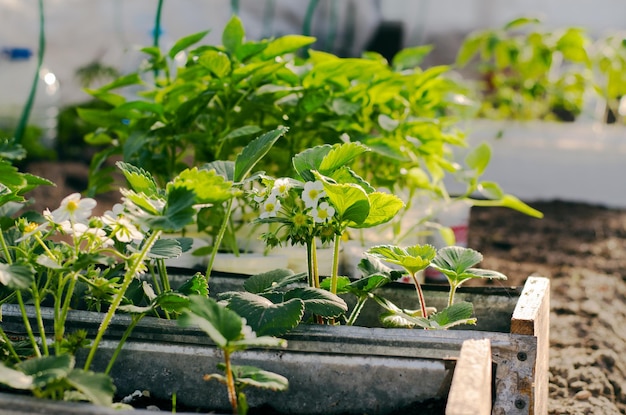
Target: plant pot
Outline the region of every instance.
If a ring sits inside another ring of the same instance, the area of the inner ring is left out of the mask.
[[[280,413],[301,414],[349,414],[372,413],[381,414],[406,413],[425,401],[436,399],[445,400],[452,372],[451,364],[459,355],[465,340],[489,339],[495,369],[493,414],[541,414],[547,412],[549,280],[530,276],[523,290],[515,289],[500,297],[499,301],[509,300],[514,309],[500,325],[510,327],[507,331],[467,330],[432,331],[359,327],[303,325],[284,337],[288,342],[287,349],[242,351],[233,357],[235,364],[252,365],[284,375],[291,381],[289,390],[281,393],[250,390],[246,392],[251,408],[272,408]],[[178,402],[182,405],[230,412],[225,389],[221,384],[208,384],[202,380],[203,374],[215,372],[222,355],[202,331],[192,328],[180,328],[175,321],[146,317],[140,322],[127,342],[112,371],[119,394],[123,396],[137,390],[149,390],[153,396],[168,400],[175,391]],[[111,324],[92,367],[102,371],[130,319],[127,315],[118,315]],[[84,329],[93,334],[100,323],[101,315],[93,312],[74,311],[69,316],[68,331]],[[18,337],[23,335],[21,316],[16,306],[3,305],[3,327],[6,332]],[[485,295],[471,289],[469,294],[477,309]],[[52,310],[45,310],[46,326],[51,324]]]

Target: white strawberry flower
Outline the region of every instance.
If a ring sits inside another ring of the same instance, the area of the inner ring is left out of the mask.
[[[281,205],[280,201],[277,198],[275,194],[272,194],[264,203],[262,207],[261,212],[260,218],[276,217]]]
[[[332,218],[335,213],[335,209],[326,202],[322,202],[315,208],[311,209],[311,215],[316,223],[326,223]]]
[[[50,213],[54,223],[60,223],[68,220],[79,223],[86,223],[91,215],[92,211],[95,207],[97,203],[93,198],[81,198],[80,193],[74,193],[65,197],[58,208]]]
[[[304,203],[306,208],[315,208],[321,198],[325,196],[325,192],[321,181],[317,181],[311,182],[309,181],[304,184],[304,188],[302,194],[302,199]]]

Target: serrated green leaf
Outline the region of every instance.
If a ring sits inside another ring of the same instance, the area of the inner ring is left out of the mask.
[[[247,386],[253,386],[258,388],[267,389],[275,391],[283,391],[288,389],[288,379],[281,375],[250,366],[244,366],[234,365],[230,367],[236,383]],[[221,370],[225,369],[224,365],[220,365]]]
[[[360,224],[355,224],[354,228],[369,228],[388,222],[393,219],[404,206],[404,202],[398,197],[388,193],[378,192],[368,193],[369,203],[370,207],[368,216],[364,222]]]
[[[206,333],[219,348],[228,348],[228,344],[243,337],[242,331],[243,325],[241,318],[237,313],[220,305],[214,299],[198,296],[189,296],[190,302],[187,310],[184,310],[182,314],[178,319],[178,324],[184,327],[197,326]]]
[[[289,269],[276,269],[263,273],[250,276],[244,282],[244,289],[250,293],[259,294],[280,289],[292,284],[302,282],[307,275],[304,273],[295,273]]]
[[[260,336],[279,336],[284,334],[296,327],[300,322],[304,314],[305,308],[305,304],[301,299],[295,298],[275,304],[266,298],[258,295],[246,292],[236,292],[230,298],[228,308],[234,311],[238,314],[246,319],[247,324]]]
[[[194,192],[196,199],[195,203],[200,204],[209,204],[207,203],[217,204],[225,202],[233,197],[232,183],[228,181],[214,170],[199,169],[196,167],[184,170],[175,177],[167,186],[167,191],[181,187]]]
[[[178,312],[182,312],[189,304],[189,297],[179,292],[165,292],[160,294],[155,298],[154,303],[160,307],[164,310],[171,313]]]
[[[5,364],[0,362],[0,383],[8,386],[14,389],[23,390],[31,390],[34,386],[32,377],[20,371],[9,368]]]
[[[336,210],[335,215],[343,222],[350,222],[357,226],[365,221],[369,215],[370,207],[368,196],[362,187],[350,183],[344,184],[331,183],[318,173],[314,172],[316,178],[322,181],[326,195]]]
[[[358,142],[351,142],[347,143],[339,144],[333,146],[323,157],[320,161],[319,166],[316,168],[321,174],[328,175],[332,172],[340,168],[345,166],[361,154],[370,151],[368,147]]]
[[[315,178],[311,171],[318,170],[325,156],[330,152],[333,147],[329,144],[309,148],[295,155],[292,159],[292,163],[296,172],[306,181],[314,181]]]
[[[14,368],[33,378],[32,379],[33,388],[43,388],[55,381],[65,378],[74,367],[75,361],[73,356],[67,354],[63,354],[58,356],[48,356],[32,358],[18,363]]]
[[[89,371],[75,369],[70,372],[66,378],[66,381],[73,387],[80,392],[91,402],[97,405],[108,407],[112,406],[113,396],[116,389],[112,379],[109,375],[102,373],[96,373]]]
[[[431,245],[426,244],[421,246],[420,244],[411,246],[405,248],[393,245],[377,245],[367,250],[367,254],[371,255],[379,259],[393,264],[400,265],[410,273],[413,274],[424,269],[429,266],[435,257],[436,253],[436,249]]]
[[[148,196],[154,196],[158,194],[157,186],[151,174],[143,169],[122,161],[118,161],[116,165],[122,172],[128,182],[131,189],[135,192],[144,194]]]
[[[344,300],[338,296],[326,290],[310,287],[301,287],[292,289],[285,293],[284,298],[286,302],[292,299],[299,299],[304,302],[306,312],[328,318],[335,318],[344,314],[348,308]]]
[[[257,138],[249,143],[236,158],[235,162],[234,181],[236,182],[240,182],[245,179],[247,175],[251,172],[254,167],[267,153],[280,137],[282,137],[288,130],[288,128],[281,126]]]
[[[154,259],[166,259],[179,257],[184,252],[183,245],[189,250],[193,241],[191,238],[163,238],[156,241],[148,254],[148,257]]]
[[[199,295],[205,297],[209,295],[208,280],[206,276],[200,273],[196,273],[187,281],[175,291],[188,296],[193,295]]]
[[[446,272],[453,272],[457,274],[462,274],[469,268],[479,263],[483,260],[483,256],[479,252],[469,248],[457,246],[450,246],[439,249],[436,256],[433,260],[431,265],[440,271],[449,274]]]
[[[433,327],[437,329],[447,329],[451,327],[463,324],[476,324],[476,319],[472,317],[474,311],[472,303],[466,302],[459,302],[443,309],[441,312],[431,315],[429,319]]]
[[[0,263],[0,284],[13,289],[24,290],[29,288],[34,281],[35,277],[35,269],[29,264],[10,264]]]

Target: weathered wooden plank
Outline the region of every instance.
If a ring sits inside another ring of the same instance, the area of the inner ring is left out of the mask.
[[[530,385],[532,398],[529,403],[529,415],[542,415],[547,413],[548,395],[549,360],[549,326],[550,304],[550,280],[546,278],[531,276],[527,281],[514,311],[511,322],[511,333],[533,336],[537,338],[537,353],[533,376],[534,382]]]
[[[491,415],[492,403],[492,369],[491,348],[490,339],[481,339],[479,340],[466,340],[463,344],[454,370],[454,374],[446,406],[445,415]]]

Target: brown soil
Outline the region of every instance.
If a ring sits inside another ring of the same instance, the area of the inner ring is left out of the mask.
[[[507,285],[521,285],[530,274],[551,278],[551,305],[549,415],[597,414],[601,415],[626,414],[626,327],[626,271],[626,210],[618,210],[585,204],[555,201],[530,204],[544,213],[544,219],[534,219],[512,210],[500,208],[472,208],[468,245],[484,254],[482,267],[497,270],[509,276]],[[55,208],[62,197],[83,188],[87,168],[79,164],[67,163],[64,176],[54,164],[32,166],[31,172],[45,177],[60,185],[56,188],[42,188],[40,194],[35,194],[37,208]],[[117,200],[117,195],[108,195],[102,206]],[[42,204],[43,199],[53,206]]]
[[[626,211],[607,209],[600,206],[555,201],[529,204],[545,213],[543,219],[534,219],[510,210],[498,208],[472,208],[468,245],[484,254],[482,267],[494,269],[507,274],[511,285],[519,285],[531,274],[551,278],[550,358],[549,415],[597,414],[601,415],[626,414],[626,327],[626,272]]]

